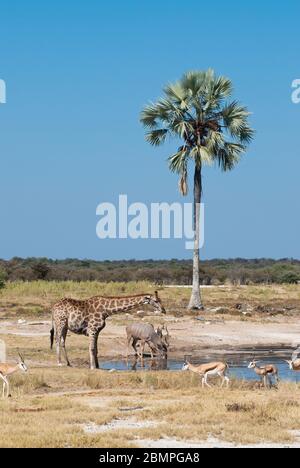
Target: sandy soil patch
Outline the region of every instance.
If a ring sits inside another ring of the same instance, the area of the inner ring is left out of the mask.
[[[290,444],[263,443],[247,445],[240,445],[222,441],[216,438],[210,436],[206,441],[194,442],[196,441],[181,441],[176,439],[170,438],[164,438],[157,440],[146,439],[138,441],[139,447],[146,448],[214,448],[259,448],[263,449],[276,448],[300,448],[300,431],[291,431],[291,434],[295,437],[295,441]]]
[[[168,326],[171,337],[170,357],[176,357],[188,353],[209,349],[215,352],[219,351],[236,350],[247,347],[296,347],[300,341],[300,321],[259,322],[227,321],[223,323],[203,323],[189,317],[177,320],[168,316]],[[99,339],[100,357],[125,357],[127,348],[126,343],[125,325],[121,325],[108,321],[107,326],[101,333]],[[35,337],[48,338],[51,325],[50,321],[35,322],[31,321],[18,324],[17,322],[0,320],[0,336],[11,335],[23,337]],[[80,340],[88,346],[88,340],[84,337],[79,337],[69,333],[66,346],[71,346]]]
[[[20,322],[16,321],[15,322],[11,321],[0,321],[0,335],[7,335],[9,334],[18,336],[29,337],[40,337],[49,336],[49,331],[51,327],[51,321],[32,321],[20,320]]]
[[[155,427],[159,425],[159,423],[151,421],[137,421],[131,417],[127,419],[114,419],[109,423],[102,425],[97,425],[93,423],[88,424],[84,425],[83,429],[85,433],[90,434],[94,434],[101,433],[113,430],[127,429],[130,430],[137,429],[141,429]]]

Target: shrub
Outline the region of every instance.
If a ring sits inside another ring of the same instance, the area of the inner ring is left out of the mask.
[[[281,282],[287,284],[297,284],[300,280],[300,276],[295,273],[291,272],[286,274],[281,278]]]
[[[4,288],[5,287],[6,273],[2,270],[0,270],[0,290]]]

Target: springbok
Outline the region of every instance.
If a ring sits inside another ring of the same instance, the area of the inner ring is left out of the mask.
[[[288,363],[290,370],[295,371],[300,371],[300,358],[298,358],[298,356],[300,352],[300,347],[298,347],[297,350],[294,351],[292,355],[292,360],[286,360],[287,364]]]
[[[271,376],[274,376],[277,384],[279,383],[279,379],[278,370],[276,366],[271,364],[266,365],[261,367],[257,367],[257,363],[260,361],[254,360],[249,363],[248,367],[249,369],[253,369],[256,374],[261,377],[265,387],[268,387],[267,383],[269,380],[269,387],[271,384]]]
[[[3,381],[2,399],[3,398],[5,397],[5,387],[6,389],[6,397],[10,397],[9,388],[9,382],[8,377],[17,372],[18,371],[27,372],[28,369],[21,354],[19,352],[19,360],[17,364],[16,365],[12,365],[7,363],[0,363],[0,376]]]
[[[228,389],[230,380],[226,374],[229,367],[227,363],[219,362],[213,362],[205,364],[197,365],[198,366],[193,365],[189,362],[186,361],[183,366],[182,370],[185,371],[189,370],[192,372],[199,374],[202,379],[202,389],[206,385],[207,387],[212,388],[207,382],[208,376],[219,376],[222,380],[221,385],[221,389],[226,381],[226,383]]]

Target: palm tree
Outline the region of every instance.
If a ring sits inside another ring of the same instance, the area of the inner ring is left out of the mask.
[[[202,195],[202,171],[204,165],[211,165],[215,163],[224,171],[232,170],[239,161],[253,137],[254,132],[250,127],[248,121],[249,113],[247,109],[236,101],[229,101],[233,90],[231,81],[223,76],[216,76],[213,70],[203,71],[194,71],[186,73],[177,83],[167,85],[164,89],[164,96],[155,103],[151,103],[144,108],[141,114],[141,122],[146,129],[146,139],[152,146],[159,146],[166,142],[167,137],[175,138],[180,144],[176,153],[171,155],[168,159],[170,170],[179,174],[179,189],[182,195],[188,195],[188,166],[191,161],[194,167],[194,213],[193,217],[194,229],[193,278],[192,293],[188,309],[203,309],[200,289],[199,268],[199,240],[200,206]]]

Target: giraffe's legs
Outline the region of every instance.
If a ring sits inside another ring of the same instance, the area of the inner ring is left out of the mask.
[[[68,367],[71,367],[71,365],[68,358],[65,344],[66,342],[66,340],[68,328],[69,327],[65,326],[62,331],[61,336],[61,342],[60,342],[66,362]]]
[[[55,338],[56,340],[56,344],[57,362],[58,366],[62,366],[61,355],[61,349],[63,340],[64,332],[66,336],[68,327],[67,322],[66,320],[66,322],[60,323],[56,325],[56,334]]]
[[[99,333],[97,333],[96,336],[95,351],[95,360],[96,368],[99,369],[98,351],[98,341]]]
[[[97,353],[97,344],[98,334],[91,332],[90,331],[89,338],[90,342],[89,346],[90,364],[90,368],[92,369],[96,369],[97,367],[98,362]]]
[[[56,344],[57,362],[58,366],[62,366],[61,357],[61,338],[60,333],[61,333],[59,329],[57,329],[56,332]]]

